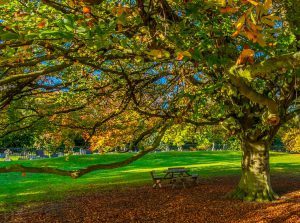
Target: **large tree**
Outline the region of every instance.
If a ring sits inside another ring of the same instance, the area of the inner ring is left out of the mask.
[[[1,52],[0,72],[0,104],[3,135],[38,125],[46,120],[61,128],[81,129],[90,138],[108,129],[124,129],[131,148],[138,145],[145,139],[144,150],[133,157],[118,163],[103,165],[95,165],[76,171],[70,171],[48,168],[32,168],[16,165],[0,169],[0,172],[22,171],[52,173],[77,177],[94,170],[118,167],[129,163],[156,149],[168,128],[175,124],[189,123],[196,126],[222,124],[231,134],[235,134],[241,139],[243,152],[241,181],[231,196],[247,200],[273,200],[277,196],[270,187],[269,148],[275,135],[282,124],[294,117],[299,111],[297,99],[299,92],[299,69],[300,63],[299,42],[299,1],[262,1],[248,0],[234,1],[200,0],[186,1],[152,0],[120,1],[116,3],[111,1],[47,0],[37,1],[14,0],[7,3],[1,2],[0,48]],[[121,124],[122,120],[134,123],[130,131]]]

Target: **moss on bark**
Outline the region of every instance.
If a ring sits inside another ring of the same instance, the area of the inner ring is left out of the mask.
[[[272,189],[270,179],[269,156],[269,143],[261,141],[262,142],[250,142],[246,140],[242,144],[243,149],[242,170],[242,175],[239,183],[236,189],[228,195],[232,198],[239,199],[247,201],[257,201],[261,202],[266,201],[272,201],[278,198],[278,196]]]

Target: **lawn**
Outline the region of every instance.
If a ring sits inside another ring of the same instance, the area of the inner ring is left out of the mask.
[[[232,175],[236,175],[240,173],[240,161],[241,153],[229,151],[202,151],[198,152],[166,152],[152,153],[135,162],[130,165],[118,169],[97,171],[85,175],[78,179],[73,179],[66,177],[47,174],[33,174],[27,173],[25,177],[18,173],[14,173],[0,174],[0,211],[4,211],[11,210],[21,204],[33,205],[41,201],[60,199],[68,195],[90,190],[112,189],[127,186],[149,184],[151,180],[149,172],[151,170],[162,171],[168,167],[182,166],[190,168],[194,172],[198,172],[200,176],[205,178],[217,176]],[[22,161],[0,162],[1,167],[15,163],[19,163],[30,166],[40,166],[57,167],[63,169],[75,169],[80,168],[97,163],[109,163],[125,159],[133,154],[106,154],[100,155],[71,156],[67,162],[64,157],[30,161]],[[295,154],[279,153],[271,152],[271,170],[272,174],[293,174],[300,175],[300,154]]]

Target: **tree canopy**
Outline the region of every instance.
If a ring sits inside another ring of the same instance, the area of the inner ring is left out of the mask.
[[[0,127],[2,136],[28,128],[40,128],[49,125],[57,129],[68,128],[86,136],[86,140],[92,140],[94,136],[108,132],[107,139],[120,136],[133,147],[142,143],[145,149],[135,156],[120,163],[105,165],[97,165],[77,171],[66,171],[48,168],[31,169],[21,166],[0,169],[0,172],[19,171],[54,173],[76,177],[97,169],[112,168],[127,164],[155,149],[168,129],[174,125],[187,123],[196,126],[220,124],[232,134],[236,134],[241,139],[244,153],[243,168],[248,187],[240,184],[236,196],[252,199],[266,199],[273,200],[274,196],[269,184],[268,161],[268,149],[279,127],[299,113],[299,72],[300,60],[299,43],[300,39],[298,1],[254,0],[149,0],[145,1],[63,0],[14,0],[8,2],[0,0],[0,59],[0,94],[1,122]],[[254,192],[253,185],[259,180],[258,173],[265,173],[267,180],[259,190]],[[254,165],[248,161],[255,159]]]

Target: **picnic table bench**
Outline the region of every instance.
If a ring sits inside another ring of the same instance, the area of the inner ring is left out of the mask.
[[[187,183],[193,182],[191,183],[197,184],[198,182],[199,175],[198,174],[194,174],[189,172],[189,169],[182,167],[177,167],[175,168],[168,168],[168,169],[164,171],[165,175],[157,175],[154,170],[150,172],[154,185],[153,183],[153,188],[159,187],[161,188],[162,187],[161,183],[163,182],[161,181],[169,180],[169,181],[172,186],[172,188],[175,188],[177,186],[181,186],[181,185],[185,188]]]

